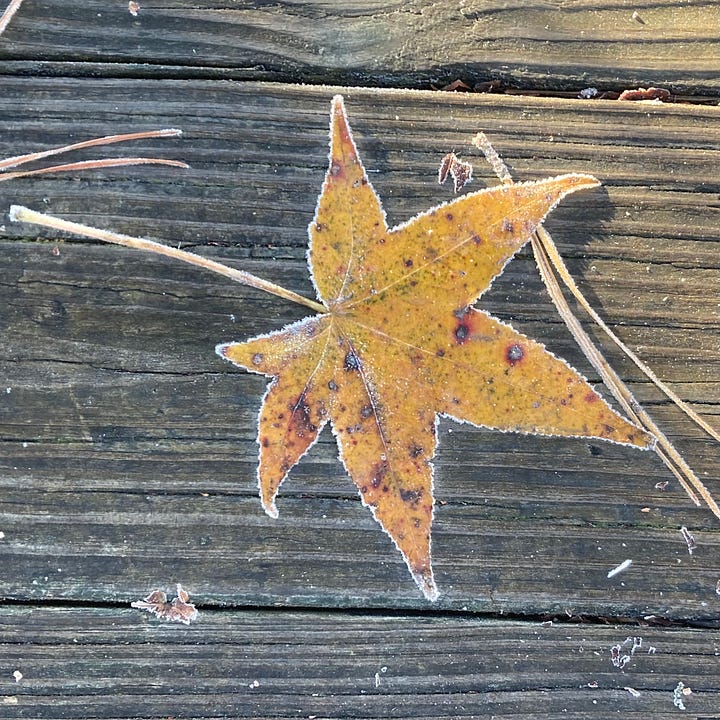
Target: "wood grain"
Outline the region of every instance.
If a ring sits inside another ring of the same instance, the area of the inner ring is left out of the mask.
[[[461,79],[470,85],[491,80],[532,91],[575,91],[591,86],[604,90],[622,90],[629,87],[661,85],[681,94],[718,95],[720,70],[717,5],[710,0],[660,0],[633,2],[626,0],[525,1],[469,0],[358,0],[340,3],[323,0],[285,0],[278,2],[164,0],[142,3],[137,17],[129,14],[126,3],[85,0],[81,7],[59,0],[25,3],[2,38],[0,57],[4,71],[18,74],[89,75],[194,78],[200,77],[423,88]]]
[[[266,382],[233,369],[213,355],[214,344],[270,330],[302,316],[304,310],[168,261],[82,240],[37,241],[35,228],[4,222],[0,279],[0,462],[1,597],[21,602],[130,602],[157,586],[181,580],[211,606],[264,606],[425,608],[399,557],[358,499],[327,433],[281,489],[279,522],[263,515],[256,494],[255,418]],[[484,128],[520,179],[573,170],[596,173],[605,189],[574,196],[554,213],[548,226],[593,304],[660,375],[717,427],[720,403],[718,311],[720,304],[717,207],[718,114],[711,108],[354,90],[344,90],[360,150],[393,223],[453,196],[435,181],[439,160],[451,149],[475,163],[477,182],[495,182],[468,143],[476,130]],[[693,508],[655,455],[605,444],[500,434],[442,421],[436,468],[435,564],[444,608],[496,613],[646,617],[717,624],[720,532],[709,511]],[[326,165],[329,98],[336,89],[226,82],[6,79],[0,118],[0,157],[117,131],[176,125],[186,132],[180,141],[154,141],[132,151],[188,160],[191,171],[139,168],[2,183],[2,208],[15,201],[83,222],[163,239],[227,261],[306,294],[312,293],[303,258],[307,230]],[[526,254],[513,261],[482,306],[528,332],[592,376],[553,310]],[[608,354],[717,495],[720,488],[716,448],[615,353]],[[690,556],[678,529],[689,526],[700,547]],[[608,581],[607,571],[629,557],[632,569]]]
[[[128,717],[159,718],[387,718],[508,718],[565,717],[576,719],[615,717],[668,719],[684,715],[674,704],[674,692],[680,682],[691,692],[680,696],[689,718],[715,718],[720,700],[717,667],[720,633],[706,630],[484,620],[467,616],[323,613],[298,611],[201,611],[198,621],[189,627],[164,624],[129,609],[10,607],[0,613],[0,655],[3,659],[0,699],[4,719],[36,717],[48,720],[83,717]],[[611,650],[616,645],[629,660],[622,669],[612,665]],[[23,675],[17,683],[11,674],[17,670]]]

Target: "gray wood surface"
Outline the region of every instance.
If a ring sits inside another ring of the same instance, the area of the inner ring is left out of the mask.
[[[125,718],[321,718],[328,719],[417,718],[424,720],[447,718],[519,718],[558,717],[587,720],[607,717],[648,718],[716,718],[720,697],[717,670],[720,633],[706,630],[485,620],[467,616],[326,613],[295,611],[203,611],[191,627],[163,625],[126,609],[54,608],[36,606],[7,608],[0,615],[0,647],[3,675],[0,679],[0,709],[6,719]],[[620,656],[630,658],[622,669],[612,665],[612,648],[618,646]],[[685,713],[674,704],[675,695],[684,703]],[[680,682],[689,694],[675,692]],[[13,672],[23,674],[16,683]]]
[[[471,85],[492,80],[526,90],[577,91],[591,85],[605,91],[660,84],[678,93],[717,95],[720,88],[720,18],[713,0],[610,0],[601,4],[594,0],[446,0],[440,3],[432,0],[284,0],[280,2],[165,0],[141,2],[137,16],[130,15],[125,1],[85,0],[81,6],[61,0],[26,0],[0,44],[0,58],[8,72],[169,77],[205,77],[425,88],[459,79]]]
[[[597,175],[604,187],[570,197],[547,224],[583,291],[624,340],[709,422],[720,428],[720,138],[717,6],[710,2],[379,2],[142,2],[135,18],[124,2],[27,0],[0,41],[0,158],[121,131],[180,126],[184,137],[85,151],[69,159],[145,154],[188,161],[192,169],[135,167],[0,182],[0,718],[482,718],[720,718],[720,525],[708,510],[694,507],[655,455],[604,444],[497,433],[440,421],[433,559],[442,598],[434,605],[422,599],[395,548],[361,504],[327,431],[281,489],[276,522],[264,515],[256,493],[256,417],[266,381],[229,366],[214,355],[214,344],[269,331],[304,316],[304,309],[174,262],[12,223],[5,214],[11,203],[185,247],[313,296],[305,262],[306,232],[326,168],[329,98],[342,91],[362,156],[393,224],[455,196],[436,181],[440,159],[451,149],[476,167],[471,191],[496,180],[469,141],[482,128],[521,180],[575,170]],[[523,251],[483,299],[482,306],[540,341],[596,381],[544,292],[529,252]],[[717,497],[720,493],[720,450],[611,348],[609,358]],[[706,96],[707,106],[368,89],[357,86],[424,88],[458,79],[471,84],[494,79],[532,94],[653,85]],[[191,626],[168,624],[128,606],[158,587],[172,594],[177,581],[188,589],[201,614]],[[690,555],[680,527],[687,525],[698,546]],[[627,558],[633,566],[609,580],[606,573]],[[630,659],[622,668],[612,664],[612,650]]]
[[[327,432],[281,489],[278,522],[264,516],[256,496],[256,417],[266,381],[231,368],[213,354],[214,343],[269,331],[304,315],[304,309],[169,261],[87,241],[37,242],[35,228],[5,222],[2,273],[2,417],[4,597],[20,600],[130,601],[163,582],[182,581],[208,604],[426,608],[390,541],[362,507]],[[717,312],[719,296],[718,227],[714,222],[717,113],[715,109],[351,90],[346,101],[361,152],[393,223],[453,195],[436,184],[436,165],[449,148],[471,158],[470,137],[482,126],[522,179],[571,170],[595,172],[606,183],[601,191],[574,196],[553,214],[548,225],[593,302],[667,382],[715,424],[720,398]],[[441,422],[434,552],[443,608],[520,613],[561,613],[716,621],[719,532],[710,512],[693,507],[654,454],[603,444],[502,434]],[[306,232],[326,165],[329,88],[193,82],[171,83],[104,81],[7,80],[2,131],[3,155],[59,142],[124,129],[181,125],[184,139],[153,143],[152,152],[190,161],[192,170],[137,168],[3,183],[3,205],[21,202],[68,218],[187,245],[308,294],[311,290],[304,261]],[[513,262],[482,305],[531,334],[593,376],[547,300],[527,254]],[[718,488],[717,449],[612,351],[618,367],[711,487]],[[678,530],[689,526],[701,547],[691,556]],[[633,570],[608,581],[606,572],[629,557]],[[480,178],[493,182],[482,161],[473,157]],[[26,115],[43,117],[28,135]]]

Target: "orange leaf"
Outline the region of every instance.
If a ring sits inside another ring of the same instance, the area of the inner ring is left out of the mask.
[[[330,162],[310,233],[309,264],[320,302],[326,311],[271,334],[240,343],[218,345],[218,353],[243,368],[272,377],[260,414],[258,440],[260,447],[259,486],[266,513],[276,518],[275,495],[290,470],[310,448],[329,421],[338,441],[341,460],[360,491],[360,498],[397,545],[421,591],[432,601],[438,596],[431,565],[430,543],[434,501],[432,460],[437,446],[436,427],[438,414],[503,431],[598,438],[645,448],[652,446],[653,438],[612,410],[578,372],[538,344],[473,305],[554,206],[567,194],[599,184],[590,175],[570,174],[532,183],[522,183],[477,191],[426,212],[393,229],[388,229],[381,203],[368,180],[351,135],[341,96],[336,96],[332,106]]]

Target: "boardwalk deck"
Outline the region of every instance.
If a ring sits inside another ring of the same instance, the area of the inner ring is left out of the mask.
[[[213,345],[275,328],[303,316],[303,309],[164,259],[47,233],[5,221],[0,228],[0,598],[0,716],[11,718],[365,718],[677,716],[680,699],[694,717],[718,717],[720,704],[720,530],[709,511],[693,507],[655,455],[603,444],[500,434],[441,421],[433,555],[442,598],[433,606],[422,600],[394,548],[362,506],[327,433],[282,488],[277,522],[265,517],[257,500],[255,421],[265,382],[220,362]],[[163,240],[241,267],[311,295],[304,259],[306,234],[326,165],[329,98],[343,92],[359,147],[393,224],[453,195],[435,181],[440,157],[453,149],[475,165],[474,187],[496,182],[469,142],[479,128],[487,132],[518,178],[531,179],[576,169],[602,178],[603,189],[571,197],[547,224],[587,296],[627,343],[711,423],[720,426],[720,225],[718,218],[720,116],[716,105],[656,104],[293,84],[292,79],[382,83],[414,87],[410,69],[428,65],[393,56],[389,38],[375,68],[358,48],[325,31],[338,48],[313,66],[279,32],[317,44],[328,15],[380,31],[386,22],[439,18],[439,4],[375,4],[364,13],[338,12],[329,3],[240,4],[199,11],[183,3],[142,7],[138,19],[106,4],[26,3],[0,42],[0,158],[112,132],[180,126],[182,139],[145,141],[131,152],[189,161],[191,169],[131,168],[30,178],[0,184],[0,208],[19,202],[69,219]],[[483,302],[485,308],[532,335],[596,380],[545,295],[528,252],[514,260]],[[719,450],[611,349],[608,356],[709,486],[720,494]],[[646,56],[647,83],[715,95],[712,60],[700,50],[680,74],[679,54],[657,39]],[[518,87],[558,90],[610,83],[589,54],[582,74],[559,61],[539,83],[529,51],[511,45]],[[167,625],[129,608],[129,602],[179,581],[189,589],[202,614],[192,626]],[[643,17],[702,17],[709,4],[666,2],[645,8],[618,2],[597,12]],[[449,24],[445,55],[422,81],[455,79],[459,64],[485,79],[462,55]],[[521,15],[540,34],[539,18],[563,15],[563,5],[545,5]],[[622,668],[613,666],[610,648],[641,636],[642,648],[621,647],[631,660]],[[629,59],[612,72],[629,84],[638,68]],[[691,556],[679,530],[689,527],[699,546]],[[607,572],[626,558],[634,561],[629,570],[608,580]],[[129,151],[120,146],[84,153],[82,159]],[[286,55],[268,70],[266,56],[283,46]],[[465,19],[490,3],[455,8]],[[594,31],[613,35],[605,20]]]

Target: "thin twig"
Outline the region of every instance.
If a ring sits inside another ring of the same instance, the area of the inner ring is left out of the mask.
[[[249,273],[229,267],[218,262],[178,249],[149,240],[119,234],[68,221],[49,215],[37,212],[22,206],[13,205],[10,209],[9,217],[13,221],[27,222],[103,241],[170,257],[201,267],[241,283],[303,305],[319,313],[327,313],[328,309],[323,305]]]
[[[530,239],[541,277],[555,305],[579,346],[631,420],[651,433],[658,440],[655,450],[666,466],[670,469],[694,503],[699,505],[698,493],[714,514],[720,518],[720,509],[711,494],[677,450],[635,398],[592,341],[570,309],[554,273],[553,267],[589,315],[645,374],[653,382],[674,402],[714,438],[719,439],[718,434],[668,388],[658,380],[652,371],[620,341],[592,308],[575,284],[550,235],[541,225]],[[503,184],[509,185],[513,183],[509,170],[483,133],[478,133],[472,143],[481,150]]]

